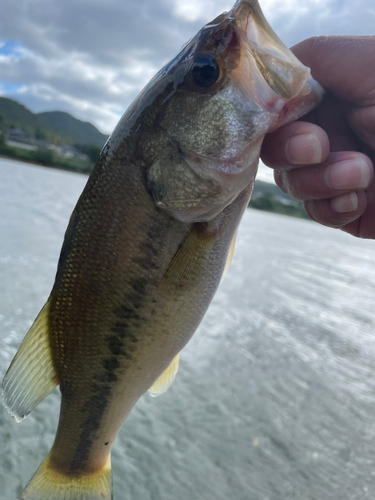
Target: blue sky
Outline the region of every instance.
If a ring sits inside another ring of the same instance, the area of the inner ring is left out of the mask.
[[[2,81],[0,79],[0,95],[6,96],[9,95],[9,96],[14,95],[18,93],[22,87],[22,84],[19,84],[10,82]]]
[[[66,111],[80,119],[93,122],[103,133],[110,133],[125,109],[158,69],[177,53],[182,45],[205,24],[222,12],[232,7],[232,2],[227,0],[102,0],[16,0],[2,0],[0,23],[0,94],[18,100],[34,112],[53,110]],[[334,34],[375,35],[375,0],[259,0],[265,15],[276,32],[288,46],[310,36]]]
[[[17,52],[17,48],[21,45],[15,40],[6,40],[8,41],[3,41],[0,45],[0,55],[2,54],[6,56],[8,56]]]
[[[20,43],[15,40],[8,40],[0,42],[0,62],[1,60],[1,56],[8,58],[12,57],[17,57],[18,50],[21,46]],[[11,96],[16,95],[19,93],[24,84],[13,81],[2,81],[0,78],[0,95],[7,95]]]

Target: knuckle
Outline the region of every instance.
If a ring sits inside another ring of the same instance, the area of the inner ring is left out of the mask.
[[[304,188],[304,184],[300,182],[300,172],[297,170],[283,170],[280,174],[285,192],[293,198],[297,200],[302,201],[306,200],[308,197],[306,193]]]

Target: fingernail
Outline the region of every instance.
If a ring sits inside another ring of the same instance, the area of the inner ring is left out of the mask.
[[[333,198],[331,202],[332,207],[336,212],[340,213],[344,213],[356,211],[358,207],[358,198],[356,193],[349,193]]]
[[[317,135],[313,133],[308,134],[302,134],[292,137],[286,142],[285,149],[285,155],[288,161],[292,163],[301,165],[304,164],[313,164],[320,163],[322,159],[322,150],[320,142]]]
[[[363,189],[368,187],[370,180],[371,174],[369,166],[363,158],[358,158],[354,160],[349,160],[333,164],[328,167],[325,173],[325,179],[327,186],[336,189]]]

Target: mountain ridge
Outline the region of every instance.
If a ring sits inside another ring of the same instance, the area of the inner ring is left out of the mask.
[[[108,136],[101,133],[92,123],[82,121],[65,112],[59,111],[53,111],[38,113],[31,112],[27,107],[12,99],[4,97],[0,97],[0,131],[5,132],[10,128],[16,128],[21,130],[27,134],[31,139],[44,140],[51,143],[61,145],[74,145],[72,144],[103,146]]]

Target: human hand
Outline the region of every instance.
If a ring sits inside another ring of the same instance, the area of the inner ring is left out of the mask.
[[[297,200],[303,200],[306,212],[314,220],[324,225],[341,229],[355,236],[365,238],[375,238],[375,179],[373,175],[373,164],[375,157],[375,37],[339,37],[332,36],[307,39],[292,48],[296,56],[307,66],[311,68],[312,75],[328,92],[319,106],[299,121],[289,124],[266,136],[262,148],[261,157],[264,163],[274,169],[275,182],[285,192]]]

